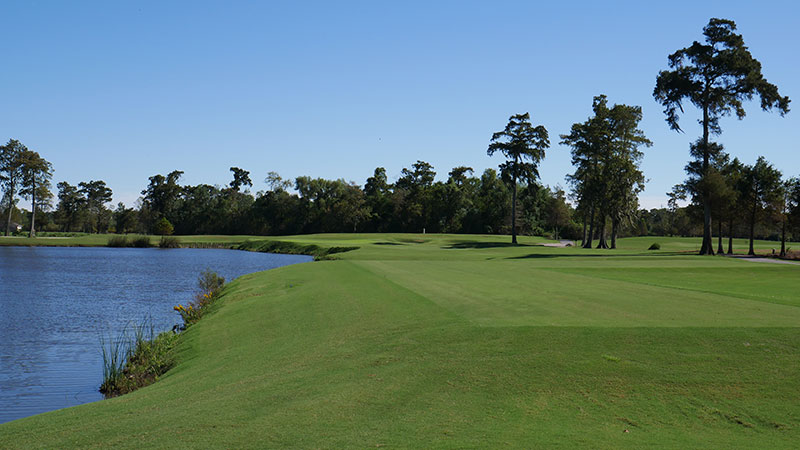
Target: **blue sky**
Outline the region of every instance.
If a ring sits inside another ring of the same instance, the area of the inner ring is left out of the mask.
[[[115,199],[132,205],[152,174],[184,170],[183,183],[228,184],[231,165],[250,170],[257,191],[270,170],[290,179],[300,175],[344,179],[362,184],[378,165],[385,167],[392,180],[418,159],[430,162],[442,179],[453,166],[469,165],[479,173],[502,162],[485,154],[491,134],[503,128],[510,115],[527,111],[549,130],[553,144],[540,168],[544,185],[565,185],[564,176],[572,170],[568,148],[558,145],[559,136],[590,115],[593,95],[607,94],[610,102],[643,106],[642,128],[655,145],[646,150],[642,167],[649,182],[639,201],[648,208],[666,204],[665,192],[683,180],[689,145],[700,133],[696,111],[690,108],[681,120],[686,134],[671,132],[651,94],[658,71],[667,68],[667,55],[702,38],[701,30],[711,16],[734,19],[754,56],[762,62],[764,75],[794,101],[787,117],[761,112],[756,103],[748,103],[746,119],[724,118],[720,140],[729,152],[750,164],[762,154],[787,175],[800,175],[800,63],[795,26],[800,22],[800,7],[792,2],[588,2],[236,2],[1,2],[0,6],[3,21],[0,80],[0,139],[16,138],[55,164],[54,182],[104,179],[113,190]]]

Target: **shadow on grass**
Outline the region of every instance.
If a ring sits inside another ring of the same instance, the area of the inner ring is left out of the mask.
[[[479,249],[496,248],[519,247],[529,247],[532,245],[526,244],[514,244],[506,242],[489,242],[467,241],[461,241],[452,244],[448,246],[443,246],[442,249]]]
[[[404,245],[406,244],[395,242],[375,242],[372,244],[376,245],[380,245],[397,246]]]
[[[644,256],[648,257],[657,256],[694,256],[696,252],[670,252],[648,253],[614,253],[611,252],[604,254],[570,254],[534,253],[526,255],[509,257],[504,259],[535,259],[558,258],[598,258],[621,257],[640,257]]]

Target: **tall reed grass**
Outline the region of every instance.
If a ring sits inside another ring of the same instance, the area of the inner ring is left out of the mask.
[[[150,237],[145,235],[136,235],[132,236],[124,235],[117,235],[110,237],[106,245],[109,247],[127,247],[146,248],[151,247]]]
[[[101,338],[101,342],[103,361],[103,382],[99,389],[106,399],[127,393],[152,383],[157,380],[159,376],[167,372],[174,364],[173,348],[178,336],[170,330],[156,335],[155,329],[151,319],[146,319],[138,323],[128,323],[116,337],[112,336]]]

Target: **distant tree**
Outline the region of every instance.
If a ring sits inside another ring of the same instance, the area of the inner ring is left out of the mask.
[[[673,130],[681,131],[679,124],[679,111],[683,112],[682,102],[689,101],[702,111],[702,134],[691,154],[700,164],[699,171],[703,179],[709,171],[714,149],[710,146],[710,134],[721,134],[719,118],[735,113],[739,120],[746,116],[742,102],[756,95],[760,98],[762,110],[778,109],[782,116],[789,111],[789,98],[780,96],[776,86],[767,82],[761,72],[761,65],[750,53],[741,35],[734,33],[736,26],[732,20],[712,18],[703,30],[705,45],[696,41],[689,47],[681,49],[669,56],[670,71],[660,71],[653,94],[655,99],[665,107],[666,120]],[[703,239],[699,254],[713,254],[711,231],[711,207],[710,192],[703,191],[700,195],[704,213],[703,226]]]
[[[289,189],[292,185],[291,181],[285,180],[276,172],[270,171],[265,179],[265,182],[269,188],[273,191],[285,191]]]
[[[554,239],[560,239],[560,230],[570,224],[571,220],[571,211],[569,206],[566,202],[566,196],[564,191],[559,187],[557,187],[548,201],[547,212],[548,224],[553,228]]]
[[[22,181],[20,193],[23,196],[31,200],[31,220],[29,237],[33,237],[36,235],[35,226],[35,220],[37,208],[37,202],[43,203],[47,202],[52,195],[49,189],[51,184],[52,174],[52,164],[40,156],[37,152],[28,150],[23,152],[21,156],[22,162]]]
[[[368,230],[374,232],[381,232],[386,231],[388,226],[391,221],[392,209],[391,197],[392,191],[392,187],[388,182],[385,168],[377,166],[372,177],[367,178],[364,187],[364,193],[366,205],[369,211],[368,224]]]
[[[534,182],[539,178],[538,165],[545,156],[545,150],[550,147],[548,132],[544,126],[540,125],[535,127],[531,124],[529,113],[512,115],[504,130],[493,134],[486,154],[490,156],[499,151],[506,157],[507,161],[500,165],[501,172],[509,181],[512,188],[511,221],[512,243],[517,244],[516,212],[517,192],[517,185],[518,181]]]
[[[27,148],[17,140],[10,139],[6,144],[0,147],[0,187],[2,187],[4,197],[7,203],[7,218],[6,223],[5,236],[8,236],[11,226],[11,220],[12,212],[16,203],[16,197],[22,183],[23,173],[23,162],[22,157]]]
[[[743,180],[745,171],[745,167],[736,157],[732,160],[726,160],[724,164],[718,169],[718,173],[723,177],[725,187],[720,189],[721,195],[718,193],[713,200],[719,207],[712,208],[715,210],[720,222],[727,220],[728,224],[728,239],[727,254],[733,255],[733,238],[735,230],[734,226],[737,219],[741,219],[741,211],[746,208],[742,205],[743,199]],[[717,252],[722,253],[722,251],[719,247]],[[722,236],[721,226],[719,235]]]
[[[80,217],[83,208],[84,198],[80,193],[77,187],[63,181],[57,184],[59,200],[56,211],[57,220],[61,225],[62,231],[72,231]]]
[[[795,239],[793,240],[798,240],[798,232],[800,232],[800,178],[795,177],[788,180],[786,188],[786,212],[788,225],[792,230],[792,234]]]
[[[86,212],[88,229],[84,231],[100,233],[106,227],[108,220],[107,219],[108,213],[105,205],[112,201],[112,190],[108,188],[105,182],[101,180],[91,180],[88,182],[80,182],[78,186],[80,187],[79,192],[83,197],[82,205],[86,208]]]
[[[113,214],[115,225],[116,233],[122,233],[126,234],[136,229],[137,222],[136,211],[132,208],[126,208],[122,202],[119,202]]]
[[[759,215],[764,211],[768,211],[775,208],[781,202],[783,195],[781,192],[781,172],[776,169],[762,156],[758,158],[757,162],[752,166],[748,166],[745,172],[744,181],[747,187],[744,197],[749,204],[750,208],[749,221],[749,255],[755,255],[754,248],[754,244],[755,226],[759,219]]]
[[[469,231],[473,233],[492,233],[497,234],[507,232],[508,228],[505,224],[510,217],[511,207],[508,185],[504,183],[495,169],[487,168],[483,173],[480,178],[474,202],[474,212],[468,216]]]
[[[156,223],[154,230],[155,234],[160,235],[172,235],[174,231],[173,225],[171,223],[167,218],[163,217]]]
[[[149,183],[146,189],[142,191],[143,199],[144,203],[149,211],[154,213],[156,221],[164,216],[168,219],[174,219],[173,214],[178,206],[177,204],[183,188],[177,183],[184,172],[177,170],[169,173],[166,177],[160,174],[149,177]]]
[[[792,213],[798,209],[800,198],[800,178],[790,178],[782,182],[782,192],[780,220],[781,218],[781,245],[780,256],[785,257],[787,253],[786,250],[787,226],[792,228]]]
[[[449,173],[447,182],[439,185],[439,205],[438,209],[441,215],[441,231],[449,233],[462,231],[463,226],[463,222],[469,211],[473,206],[473,198],[476,188],[476,183],[470,181],[478,181],[469,176],[473,171],[472,167],[459,166],[452,169]]]
[[[431,165],[424,161],[419,160],[412,164],[412,169],[403,168],[400,177],[395,184],[395,214],[398,221],[405,230],[415,232],[421,232],[425,230],[430,230],[433,224],[432,217],[431,189],[433,185],[436,173]]]
[[[252,187],[252,182],[249,176],[249,172],[245,170],[241,169],[237,167],[231,167],[230,170],[233,174],[233,179],[230,184],[230,188],[234,191],[238,191],[244,186]]]

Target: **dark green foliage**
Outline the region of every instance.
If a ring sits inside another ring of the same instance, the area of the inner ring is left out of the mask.
[[[132,208],[126,208],[122,202],[119,202],[117,208],[113,213],[113,217],[117,234],[118,233],[127,233],[136,230],[138,226],[138,216],[137,211]]]
[[[112,200],[112,192],[103,180],[91,180],[87,182],[80,182],[77,187],[63,181],[56,184],[59,190],[58,197],[58,203],[54,214],[56,223],[62,232],[79,231],[90,233],[107,233],[113,221],[118,222],[116,232],[123,232],[134,231],[138,217],[133,215],[133,210],[129,208],[127,216],[122,217],[116,212],[112,213],[105,205]],[[124,210],[124,206],[118,206],[118,211]]]
[[[593,98],[593,115],[584,122],[574,124],[569,134],[561,135],[562,144],[570,146],[575,172],[567,176],[589,228],[589,232],[584,241],[584,247],[591,248],[596,222],[598,226],[600,243],[597,248],[608,248],[605,238],[606,220],[611,220],[611,248],[616,248],[616,238],[620,225],[633,225],[638,207],[638,195],[644,188],[644,176],[639,167],[643,155],[639,148],[653,145],[638,127],[642,117],[641,106],[615,105],[609,109],[605,94]]]
[[[138,248],[147,248],[151,247],[150,237],[144,235],[140,236],[134,236],[130,242],[130,246]]]
[[[755,236],[755,224],[765,216],[775,216],[780,214],[783,197],[781,178],[782,174],[776,169],[763,157],[759,157],[755,165],[747,167],[742,181],[744,186],[743,193],[743,200],[748,205],[750,230],[749,237],[750,238],[748,255],[755,255],[753,243]]]
[[[167,236],[162,236],[158,244],[159,248],[166,249],[180,248],[180,241],[177,237]]]
[[[50,189],[53,170],[52,164],[40,156],[37,152],[27,150],[21,153],[22,181],[20,195],[31,200],[31,217],[29,237],[34,237],[36,233],[35,223],[37,208],[44,204],[48,204],[52,196]]]
[[[109,247],[126,247],[147,248],[151,247],[150,237],[145,235],[134,236],[130,237],[126,235],[116,235],[110,237],[106,245]]]
[[[12,212],[15,210],[16,198],[19,192],[23,179],[23,163],[22,156],[28,149],[16,139],[10,139],[7,143],[0,147],[0,188],[2,188],[3,198],[7,210],[5,228],[5,235],[8,236],[11,230],[11,226]]]
[[[128,247],[129,243],[126,235],[120,235],[118,236],[113,236],[109,238],[107,245],[109,247]]]
[[[102,233],[107,232],[111,221],[111,212],[104,206],[112,200],[112,190],[107,187],[105,182],[101,180],[91,180],[88,182],[79,182],[79,193],[83,196],[84,220],[83,231]]]
[[[174,230],[173,226],[169,220],[165,217],[162,217],[156,224],[154,228],[155,234],[164,236],[173,234]]]
[[[649,250],[659,250],[661,249],[661,245],[658,243],[652,243],[648,249]]]
[[[252,182],[249,176],[249,171],[244,170],[237,167],[231,167],[230,170],[233,174],[234,178],[230,185],[230,189],[237,192],[244,186],[248,187],[252,187]]]
[[[157,222],[160,218],[164,217],[171,221],[174,221],[176,212],[182,191],[182,187],[178,184],[179,178],[183,175],[182,171],[176,170],[165,176],[158,174],[150,177],[148,187],[141,192],[143,196],[143,213],[145,221],[151,229]]]

